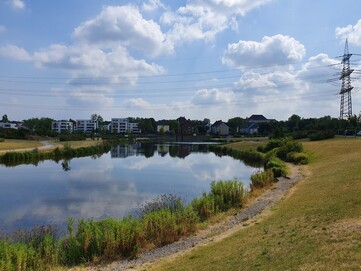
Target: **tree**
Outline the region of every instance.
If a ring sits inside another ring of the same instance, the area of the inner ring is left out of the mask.
[[[8,117],[5,113],[2,117],[2,122],[4,123],[8,123],[9,121]]]
[[[299,124],[301,120],[301,117],[295,114],[293,114],[288,120],[288,121],[287,125],[290,132],[296,131],[299,130]]]
[[[33,134],[43,136],[50,136],[52,133],[51,127],[53,119],[49,118],[30,118],[32,119],[24,120],[25,127],[26,126],[27,126],[31,132]]]
[[[95,122],[101,123],[105,121],[104,120],[102,116],[97,114],[92,114],[91,116],[91,120]]]
[[[350,115],[348,118],[348,120],[350,124],[354,130],[354,134],[356,138],[357,131],[361,121],[361,113],[360,115],[356,116],[358,115]]]

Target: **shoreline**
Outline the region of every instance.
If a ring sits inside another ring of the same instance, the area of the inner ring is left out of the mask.
[[[166,260],[186,253],[195,248],[206,245],[211,242],[215,242],[225,238],[237,231],[256,223],[256,219],[261,218],[277,203],[286,197],[291,188],[305,177],[301,173],[301,166],[291,166],[291,177],[279,177],[277,182],[261,195],[250,202],[246,207],[241,209],[236,215],[230,217],[203,230],[192,236],[180,240],[176,242],[144,253],[140,255],[136,259],[115,261],[105,265],[98,265],[83,267],[77,267],[69,269],[69,271],[90,271],[101,270],[105,271],[122,270],[143,270],[146,265],[159,261]]]

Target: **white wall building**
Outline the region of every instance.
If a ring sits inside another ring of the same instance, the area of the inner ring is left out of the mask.
[[[69,131],[70,133],[73,132],[74,128],[73,122],[69,121],[61,120],[57,121],[53,121],[52,124],[52,130],[56,132],[61,133],[64,131]]]
[[[6,123],[0,122],[0,128],[7,129],[18,129],[18,127],[17,123],[7,122]]]
[[[111,121],[111,131],[114,133],[125,133],[129,131],[133,133],[140,133],[138,123],[130,123],[128,119],[126,118],[112,118]]]
[[[87,120],[76,120],[76,125],[75,129],[76,131],[80,131],[84,132],[89,133],[93,132],[98,129],[98,123],[97,121]]]

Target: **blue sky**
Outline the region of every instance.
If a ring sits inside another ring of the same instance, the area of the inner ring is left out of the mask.
[[[361,53],[361,2],[357,0],[330,1],[288,0],[187,0],[181,1],[149,0],[145,1],[71,0],[54,1],[42,0],[0,0],[0,115],[7,114],[10,120],[20,120],[35,117],[50,117],[56,119],[74,119],[87,118],[95,112],[107,119],[114,117],[153,117],[158,120],[184,116],[191,119],[227,120],[233,117],[248,117],[253,114],[262,114],[269,118],[284,120],[294,114],[304,117],[339,116],[340,82],[336,81],[329,83],[328,79],[336,78],[342,67],[338,56],[343,54],[345,39],[348,38],[350,53]],[[361,111],[360,82],[361,56],[354,55],[351,59],[352,68],[357,70],[353,75],[353,114]]]

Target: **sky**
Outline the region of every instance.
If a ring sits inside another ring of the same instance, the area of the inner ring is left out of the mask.
[[[21,120],[36,117],[49,117],[57,120],[90,118],[91,114],[99,114],[105,119],[129,117],[152,117],[156,119],[173,119],[182,116],[191,119],[227,120],[234,117],[246,118],[254,114],[262,114],[269,119],[286,120],[293,114],[306,118],[327,116],[340,117],[340,77],[346,37],[348,41],[349,52],[355,54],[351,57],[352,79],[352,94],[353,114],[359,114],[361,107],[361,1],[357,0],[188,0],[179,1],[173,0],[124,1],[120,0],[65,0],[59,1],[37,0],[0,0],[0,116],[6,114],[10,120]]]

